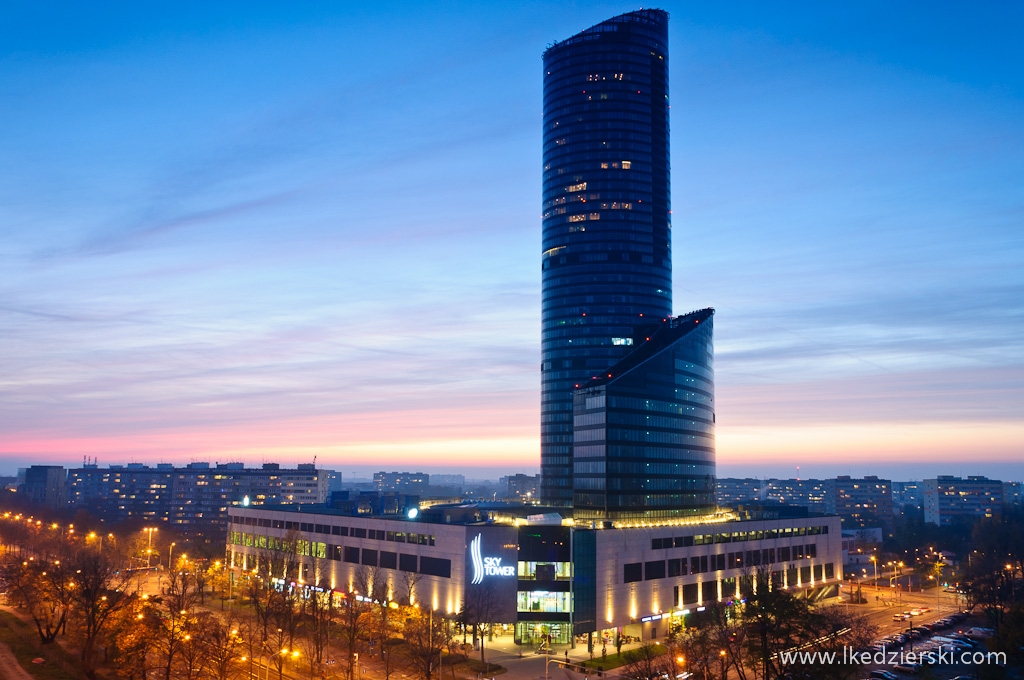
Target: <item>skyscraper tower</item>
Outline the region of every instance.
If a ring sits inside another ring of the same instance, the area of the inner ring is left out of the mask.
[[[667,13],[660,10],[642,10],[614,17],[550,47],[544,54],[544,68],[541,465],[543,501],[555,505],[573,504],[573,390],[624,358],[651,333],[644,324],[667,322],[671,314],[671,289],[667,47]]]

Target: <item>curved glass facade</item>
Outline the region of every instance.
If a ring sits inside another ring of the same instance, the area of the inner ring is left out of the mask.
[[[715,509],[715,424],[712,309],[706,309],[673,319],[651,335],[650,340],[598,378],[581,387],[574,396],[574,520],[593,519],[652,521],[706,514]]]
[[[544,53],[542,311],[541,498],[550,505],[570,505],[573,500],[573,389],[629,354],[642,339],[642,324],[667,321],[671,314],[671,289],[667,55],[667,14],[660,10],[642,10],[615,17],[554,45]]]

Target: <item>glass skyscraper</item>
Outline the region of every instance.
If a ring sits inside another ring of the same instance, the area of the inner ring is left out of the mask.
[[[712,309],[704,309],[672,319],[653,332],[635,351],[574,392],[574,520],[653,521],[707,514],[715,508],[714,390]]]
[[[614,17],[550,47],[544,54],[542,319],[541,496],[548,504],[569,506],[573,501],[573,390],[627,356],[652,332],[646,324],[666,324],[671,314],[670,218],[667,53],[667,13],[660,10],[642,10]]]

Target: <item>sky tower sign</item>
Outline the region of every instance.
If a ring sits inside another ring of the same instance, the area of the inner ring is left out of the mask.
[[[477,534],[470,543],[470,554],[473,567],[473,573],[472,584],[476,585],[482,583],[485,577],[497,576],[506,577],[516,576],[516,566],[502,565],[502,557],[485,557],[481,555],[481,535]]]

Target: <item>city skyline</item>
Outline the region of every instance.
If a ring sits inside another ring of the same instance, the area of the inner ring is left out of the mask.
[[[0,224],[4,224],[0,309],[5,378],[0,393],[0,462],[12,469],[32,462],[77,465],[85,455],[107,462],[311,461],[333,469],[480,469],[485,456],[499,473],[539,469],[540,197],[541,55],[546,45],[633,7],[610,3],[556,7],[537,4],[488,9],[471,4],[323,10],[182,6],[176,15],[69,8],[56,27],[27,7],[3,27],[0,85],[13,105],[0,114]],[[783,15],[752,4],[717,8],[663,3],[670,15],[675,312],[715,306],[719,476],[821,477],[848,472],[917,479],[939,473],[1021,478],[1024,425],[1020,177],[1024,172],[1021,61],[1012,41],[1015,8],[892,9],[879,4],[837,9],[807,5]]]

